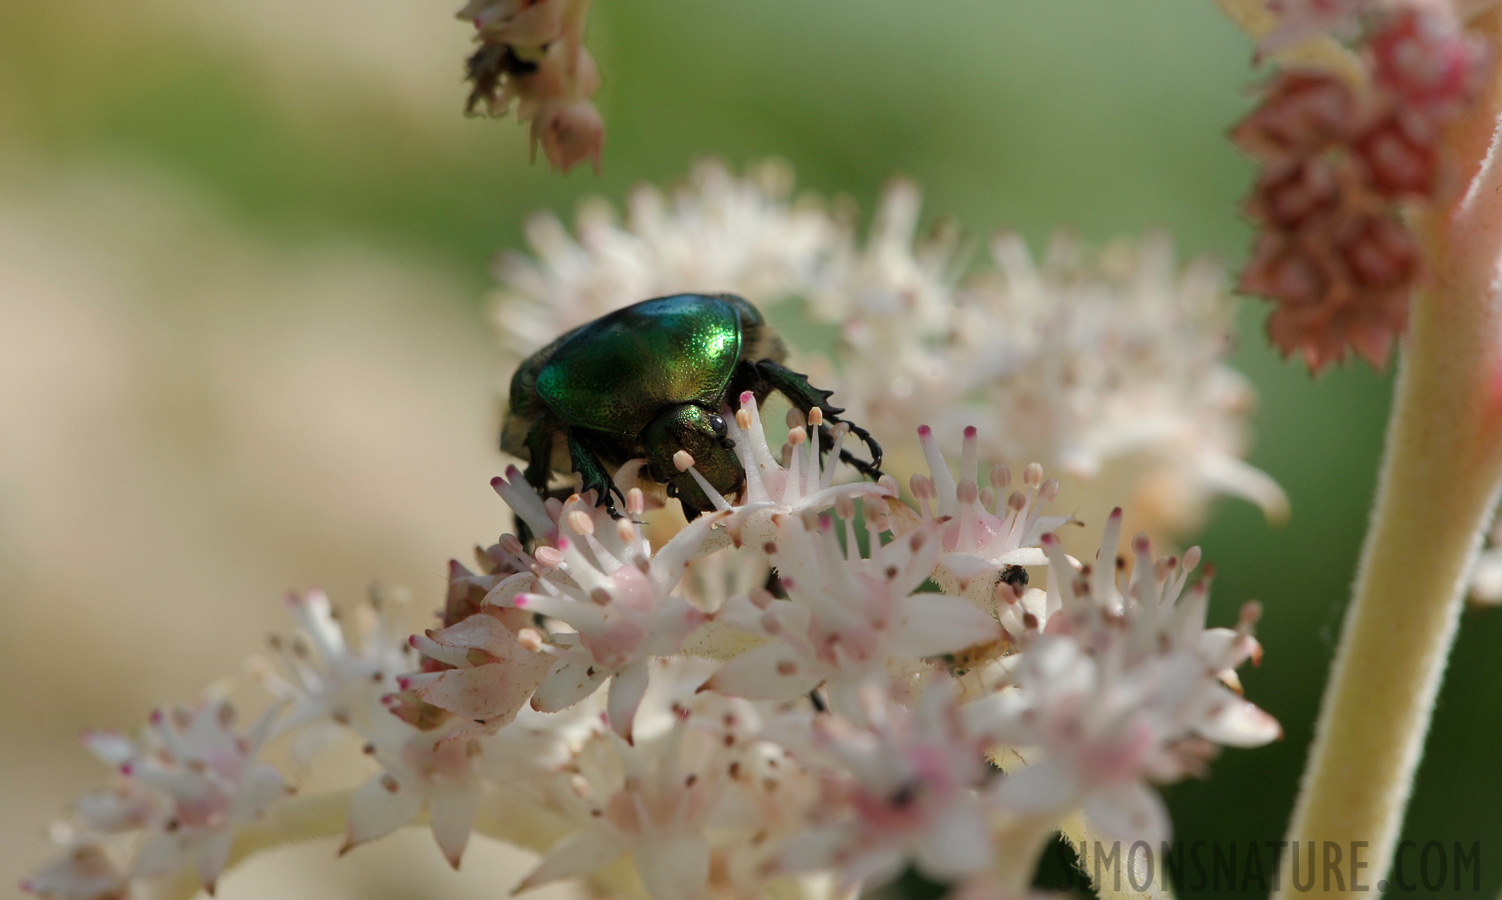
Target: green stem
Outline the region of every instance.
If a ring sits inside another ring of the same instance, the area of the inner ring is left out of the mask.
[[[1443,671],[1457,627],[1469,573],[1502,487],[1502,371],[1498,367],[1502,327],[1502,295],[1497,278],[1502,218],[1496,199],[1502,187],[1496,149],[1476,137],[1492,133],[1499,101],[1495,86],[1445,139],[1443,164],[1463,188],[1417,227],[1425,248],[1427,281],[1415,298],[1398,378],[1373,516],[1289,834],[1299,844],[1305,881],[1311,848],[1321,874],[1311,890],[1298,890],[1299,898],[1353,895],[1351,848],[1363,843],[1361,883],[1369,892],[1388,872]],[[1324,878],[1325,843],[1339,846],[1339,877]],[[1292,855],[1284,854],[1279,896],[1293,896]],[[1478,23],[1495,44],[1500,26],[1494,11]]]

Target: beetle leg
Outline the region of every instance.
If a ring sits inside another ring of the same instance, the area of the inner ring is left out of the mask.
[[[535,421],[528,431],[525,440],[528,459],[528,464],[524,472],[524,479],[541,497],[546,498],[552,473],[551,464],[554,430],[545,417]],[[514,532],[524,545],[530,548],[534,536],[521,515],[513,513]]]
[[[827,402],[833,392],[814,388],[805,375],[791,371],[776,361],[765,359],[757,361],[746,360],[741,364],[750,370],[745,377],[754,393],[762,393],[757,388],[776,391],[784,395],[797,408],[806,415],[813,408],[818,406],[828,423],[845,423],[853,434],[865,444],[872,458],[870,462],[861,460],[842,448],[839,456],[842,460],[873,480],[881,477],[882,448],[867,430],[839,417],[844,410]]]
[[[618,519],[623,517],[611,499],[611,493],[619,498],[624,506],[625,498],[620,489],[607,473],[594,450],[589,446],[585,439],[571,429],[568,438],[568,446],[573,469],[581,476],[581,492],[595,491],[596,505],[605,507],[612,518]]]
[[[545,495],[552,473],[551,464],[554,430],[545,418],[541,418],[530,427],[526,439],[526,445],[528,456],[528,464],[524,473],[525,480],[541,495]]]

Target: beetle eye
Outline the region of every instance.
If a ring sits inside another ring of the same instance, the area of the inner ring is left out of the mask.
[[[715,436],[721,438],[725,437],[727,433],[727,427],[725,421],[720,415],[711,413],[708,417],[708,422]]]

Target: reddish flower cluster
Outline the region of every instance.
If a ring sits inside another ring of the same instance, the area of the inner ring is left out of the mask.
[[[1245,209],[1261,230],[1239,285],[1241,291],[1266,297],[1279,305],[1266,324],[1271,341],[1285,354],[1299,353],[1313,372],[1344,358],[1348,346],[1375,367],[1383,366],[1394,340],[1405,327],[1408,300],[1421,273],[1418,243],[1400,217],[1403,204],[1433,198],[1441,180],[1436,145],[1443,124],[1468,104],[1487,61],[1481,45],[1464,32],[1460,21],[1440,6],[1405,7],[1385,15],[1365,36],[1361,49],[1370,74],[1370,83],[1357,90],[1336,74],[1311,70],[1282,72],[1270,83],[1260,105],[1231,131],[1232,141],[1262,164],[1262,171]]]
[[[603,120],[591,100],[601,85],[598,71],[582,40],[588,0],[470,0],[457,17],[474,23],[480,47],[467,61],[467,76],[472,85],[466,111],[472,113],[482,104],[490,116],[503,116],[515,102],[517,119],[531,121],[531,140],[534,153],[540,143],[551,166],[564,172],[586,159],[598,170],[603,142]]]

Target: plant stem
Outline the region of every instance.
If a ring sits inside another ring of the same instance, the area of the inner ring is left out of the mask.
[[[1304,859],[1311,850],[1321,874],[1312,888],[1293,884],[1290,854],[1283,859],[1279,896],[1345,896],[1358,893],[1351,877],[1352,847],[1364,842],[1361,884],[1369,892],[1388,872],[1442,675],[1455,634],[1470,571],[1502,486],[1502,301],[1498,267],[1502,220],[1497,201],[1502,179],[1495,142],[1486,146],[1496,121],[1497,89],[1495,84],[1445,138],[1443,167],[1457,176],[1458,189],[1434,205],[1434,213],[1415,224],[1425,249],[1426,281],[1414,300],[1398,377],[1374,511],[1290,831],[1289,841],[1300,841]],[[1477,23],[1496,48],[1500,21],[1495,9]],[[1323,878],[1325,859],[1335,857],[1322,841],[1339,846],[1338,877]]]
[[[1060,834],[1076,852],[1079,867],[1091,881],[1100,900],[1172,900],[1164,858],[1157,848],[1149,848],[1145,854],[1132,852],[1140,844],[1124,845],[1120,842],[1100,842],[1079,812],[1066,817],[1059,825]],[[1111,848],[1105,856],[1096,851],[1104,846]],[[1143,890],[1136,890],[1135,885],[1143,885]]]

